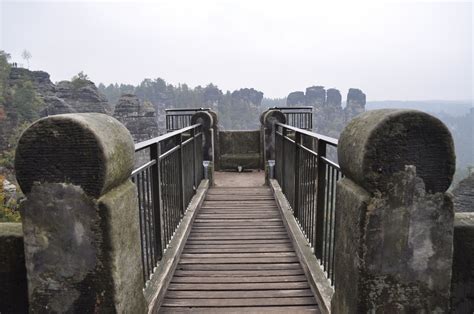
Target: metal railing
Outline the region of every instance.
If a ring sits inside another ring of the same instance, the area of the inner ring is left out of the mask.
[[[132,171],[132,181],[137,185],[138,195],[140,226],[141,254],[143,266],[143,277],[145,284],[149,280],[176,230],[199,184],[203,178],[203,153],[202,149],[203,135],[200,124],[196,124],[134,145],[136,154],[149,151],[149,161]]]
[[[271,109],[276,109],[281,111],[285,115],[286,119],[286,124],[292,126],[302,129],[312,131],[313,126],[312,125],[312,121],[313,107],[309,106],[304,106],[300,107],[275,107]]]
[[[306,238],[312,247],[329,280],[333,285],[334,277],[334,249],[335,219],[337,212],[335,207],[336,189],[336,183],[342,176],[339,165],[327,157],[329,147],[337,148],[338,143],[337,139],[332,138],[290,126],[285,124],[277,123],[275,129],[275,176],[293,211],[293,214]]]
[[[166,115],[166,131],[168,132],[181,129],[187,127],[191,125],[191,118],[194,113],[201,111],[209,111],[209,108],[179,108],[177,109],[165,109]]]

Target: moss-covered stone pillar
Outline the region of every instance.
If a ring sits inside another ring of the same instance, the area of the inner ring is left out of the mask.
[[[191,118],[191,125],[197,124],[201,124],[202,129],[201,129],[204,135],[203,140],[203,161],[210,161],[210,164],[208,170],[212,172],[208,174],[209,179],[214,177],[213,173],[214,169],[214,141],[215,143],[214,134],[214,120],[213,115],[216,113],[211,113],[204,111],[197,111]]]
[[[474,313],[474,212],[467,212],[459,213],[455,213],[454,232],[454,242],[453,265],[451,289],[451,309],[452,313]]]
[[[125,127],[112,117],[102,114],[67,114],[52,116],[38,120],[22,134],[17,147],[15,164],[18,181],[27,198],[21,205],[23,225],[26,267],[28,276],[29,308],[31,313],[57,312],[98,313],[143,313],[146,307],[142,289],[143,287],[137,194],[136,187],[129,179],[133,167],[134,147],[132,137]]]
[[[21,223],[0,223],[0,313],[28,313],[28,299],[27,282],[25,264],[22,227]]]
[[[446,192],[451,182],[455,167],[454,149],[451,134],[441,121],[420,111],[390,109],[365,112],[353,119],[343,131],[339,140],[338,155],[341,170],[345,177],[337,183],[336,202],[335,267],[335,292],[332,302],[332,313],[446,313],[449,306],[453,243],[453,207],[451,198]]]
[[[260,119],[262,126],[263,139],[264,161],[265,167],[269,159],[270,161],[275,159],[275,123],[286,123],[286,118],[284,114],[279,110],[274,109],[270,109],[262,113]]]

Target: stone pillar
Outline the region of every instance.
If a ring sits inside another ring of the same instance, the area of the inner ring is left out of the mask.
[[[21,223],[0,223],[0,313],[28,313],[28,298],[27,283],[25,263],[22,226]]]
[[[352,120],[342,133],[339,140],[338,155],[341,170],[345,177],[337,183],[336,203],[335,266],[335,292],[332,302],[332,313],[446,313],[449,308],[453,242],[453,207],[451,198],[446,192],[451,183],[455,167],[454,147],[451,134],[444,124],[434,117],[420,111],[388,109],[365,112]]]
[[[454,246],[451,291],[451,311],[454,313],[474,313],[474,212],[455,213],[454,230]]]
[[[266,166],[268,160],[275,160],[275,123],[286,123],[286,118],[284,114],[279,110],[274,109],[270,109],[262,113],[260,120],[262,122],[263,134],[264,165]]]
[[[112,117],[102,114],[66,114],[39,119],[22,134],[17,147],[15,165],[18,181],[27,198],[21,205],[24,239],[26,267],[28,276],[29,306],[31,313],[55,312],[144,313],[146,308],[143,292],[143,288],[137,191],[130,179],[134,158],[134,144],[131,136],[125,127]]]
[[[213,131],[214,124],[214,120],[212,114],[208,112],[204,111],[199,111],[194,114],[191,118],[191,125],[197,124],[201,124],[203,135],[204,133],[203,142],[203,161],[210,161],[208,168],[208,177],[213,179],[214,163],[214,130]],[[211,185],[214,183],[210,180]]]

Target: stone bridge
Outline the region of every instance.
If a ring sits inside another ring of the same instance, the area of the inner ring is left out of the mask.
[[[404,110],[379,110],[365,112],[351,121],[338,140],[308,131],[308,111],[277,107],[262,113],[260,131],[220,131],[215,112],[200,108],[189,112],[174,112],[167,124],[174,129],[161,136],[135,144],[128,130],[114,118],[103,114],[68,114],[52,116],[38,120],[23,133],[18,144],[15,163],[18,181],[26,197],[21,206],[22,224],[0,224],[1,280],[0,313],[100,313],[213,312],[422,313],[472,313],[473,218],[467,213],[455,217],[452,199],[448,191],[455,168],[454,147],[450,132],[439,120],[423,112]]]

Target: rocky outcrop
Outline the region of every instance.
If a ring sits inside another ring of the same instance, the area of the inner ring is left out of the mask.
[[[10,72],[9,79],[9,86],[14,87],[20,85],[25,81],[29,81],[32,83],[36,93],[42,97],[50,96],[54,95],[56,91],[56,86],[50,81],[50,76],[47,72],[41,71],[31,71],[24,68],[20,68],[12,67]]]
[[[51,82],[49,73],[42,71],[31,71],[27,69],[13,67],[10,72],[9,79],[9,88],[15,88],[22,85],[26,81],[31,82],[36,93],[44,101],[44,108],[41,109],[40,116],[46,116],[67,113],[78,113],[95,112],[108,114],[112,114],[112,109],[104,95],[99,92],[94,83],[88,80],[70,81],[64,81],[60,82],[56,85]]]
[[[243,88],[245,89],[236,90],[231,94],[231,98],[230,115],[232,118],[231,125],[232,129],[240,130],[249,129],[257,129],[259,126],[259,122],[258,118],[260,114],[260,108],[263,97],[263,93],[252,88]],[[254,121],[248,121],[250,117],[254,117]],[[243,112],[247,113],[247,116],[242,115]]]
[[[469,176],[459,182],[457,186],[452,191],[453,196],[454,208],[456,212],[474,212],[474,167],[469,168]]]
[[[348,92],[346,106],[344,110],[347,122],[348,121],[349,121],[356,116],[361,113],[365,111],[366,97],[366,96],[360,89],[350,88]]]
[[[93,82],[88,80],[82,80],[81,84],[76,84],[70,81],[60,81],[56,87],[56,96],[62,99],[73,108],[76,112],[81,113],[95,112],[100,113],[111,114],[112,110],[110,105],[104,95],[100,94],[97,88]]]
[[[138,97],[132,94],[125,94],[120,97],[115,108],[114,117],[124,124],[131,133],[135,143],[139,142],[158,136],[159,133],[155,110],[152,104],[146,101],[142,102],[138,99]]]
[[[290,93],[287,98],[287,106],[293,107],[300,106],[311,106],[313,109],[313,130],[318,133],[337,138],[344,127],[350,120],[360,113],[365,111],[365,103],[366,99],[365,95],[361,90],[351,88],[348,93],[347,98],[347,105],[343,110],[342,105],[342,97],[339,90],[331,88],[326,91],[323,86],[313,86],[306,88],[306,93],[299,91]]]
[[[297,91],[290,93],[287,97],[287,105],[296,107],[299,106],[305,106],[306,104],[306,102],[305,93],[301,91]]]
[[[55,96],[47,96],[45,97],[44,98],[44,102],[46,106],[46,107],[41,110],[40,114],[42,117],[59,114],[71,113],[75,113],[77,111],[73,108],[67,103],[62,99]]]
[[[325,105],[326,101],[326,92],[323,86],[314,86],[306,88],[305,100],[307,105],[317,107],[322,107]]]

